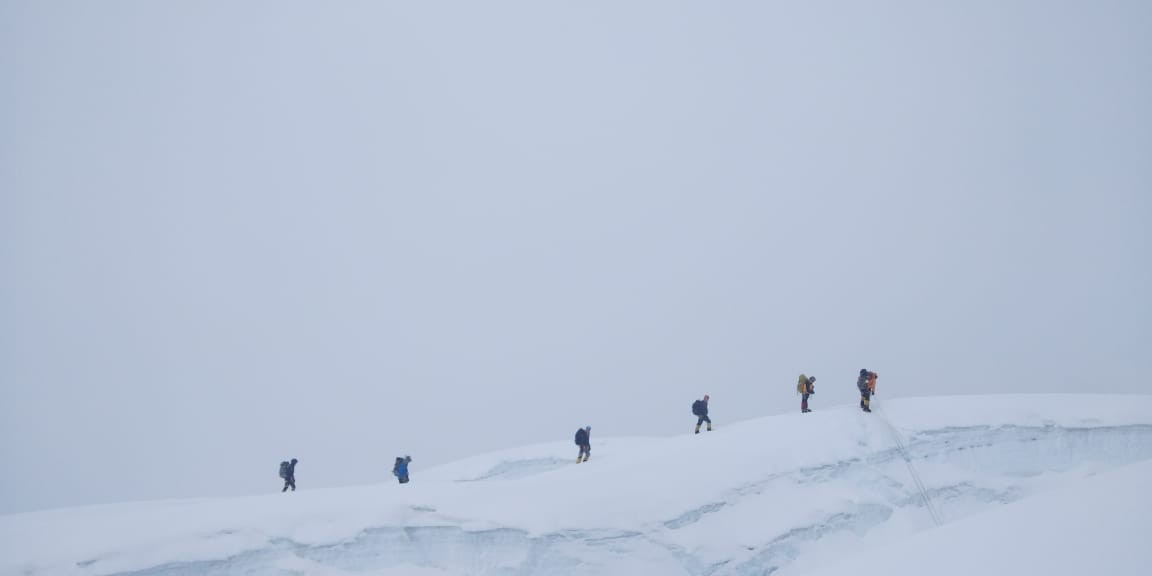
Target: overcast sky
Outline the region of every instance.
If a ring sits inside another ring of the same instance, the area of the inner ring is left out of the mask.
[[[422,467],[485,451],[569,438],[583,424],[597,437],[691,433],[690,402],[709,392],[715,424],[799,409],[793,386],[800,371],[818,376],[814,410],[855,401],[855,373],[864,366],[880,373],[878,403],[899,396],[1017,392],[1152,393],[1152,3],[1144,0],[421,2],[0,1],[0,513],[122,500],[251,494],[279,490],[277,462],[296,456],[300,489],[388,480],[392,458],[409,452],[415,483]]]

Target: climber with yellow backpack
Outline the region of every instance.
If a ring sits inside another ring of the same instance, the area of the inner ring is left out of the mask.
[[[812,412],[808,407],[808,400],[810,395],[814,394],[814,387],[815,377],[808,377],[801,373],[797,386],[797,393],[802,396],[801,409],[802,413]]]

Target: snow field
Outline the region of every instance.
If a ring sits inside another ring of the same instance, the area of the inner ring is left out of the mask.
[[[450,574],[455,575],[508,574],[800,574],[837,568],[833,563],[918,534],[936,533],[934,513],[947,529],[976,519],[989,510],[1015,507],[1033,495],[1136,462],[1152,460],[1152,397],[1064,396],[992,396],[876,401],[877,412],[866,416],[851,406],[717,426],[715,432],[666,438],[595,438],[591,462],[577,465],[571,441],[496,452],[425,471],[413,469],[413,482],[229,499],[134,503],[0,516],[0,574]]]

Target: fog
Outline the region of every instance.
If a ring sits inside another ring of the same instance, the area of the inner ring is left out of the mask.
[[[799,372],[817,375],[813,410],[855,401],[858,369],[878,372],[878,398],[1014,392],[1152,392],[1152,3],[1138,1],[748,2],[107,2],[0,0],[0,463],[0,513],[127,500],[249,494],[279,490],[278,461],[296,457],[300,490],[385,480],[395,455],[411,454],[413,483],[423,467],[476,453],[536,442],[569,441],[575,428],[591,424],[597,437],[691,433],[690,402],[708,392],[714,425],[800,409],[793,389]]]

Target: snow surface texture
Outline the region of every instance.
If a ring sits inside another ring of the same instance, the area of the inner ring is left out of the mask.
[[[1062,506],[1071,512],[1119,511],[1131,502],[1135,516],[1147,517],[1149,498],[1133,495],[1152,481],[1152,466],[1137,465],[1098,479],[1101,472],[1152,459],[1152,396],[992,396],[877,401],[872,415],[846,407],[717,426],[714,432],[668,438],[595,438],[590,463],[576,465],[576,446],[563,442],[495,453],[424,471],[414,462],[412,483],[307,491],[250,498],[134,503],[0,516],[0,574],[119,574],[164,575],[221,574],[423,575],[614,574],[711,575],[847,573],[836,561],[877,555],[916,536],[954,555],[967,547],[950,539],[998,534],[1009,541],[1001,554],[1018,557],[1039,552],[1012,549],[1011,538],[1020,531],[1092,523],[1070,516],[1031,513],[1029,496],[1054,490],[1069,491],[1059,502],[1075,497],[1077,484],[1100,483],[1113,506]],[[1098,552],[1090,544],[1061,551],[1092,559]],[[1007,515],[991,522],[1001,533],[983,528],[989,510]],[[1148,529],[1134,525],[1132,533],[1147,540]],[[270,478],[270,491],[280,489],[276,478]],[[1113,566],[1112,573],[1138,573]]]
[[[1093,478],[1067,484],[1056,490],[912,537],[893,546],[870,550],[835,568],[824,572],[822,576],[859,575],[864,565],[869,573],[890,576],[921,576],[927,572],[935,576],[986,576],[1036,574],[1054,575],[1073,574],[1146,575],[1152,568],[1152,550],[1149,546],[1147,519],[1152,512],[1152,492],[1148,489],[1152,471],[1152,462],[1143,462]]]

